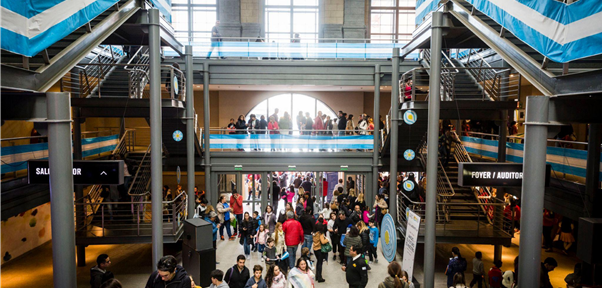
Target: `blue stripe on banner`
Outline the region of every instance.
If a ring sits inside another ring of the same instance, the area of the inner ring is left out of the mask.
[[[3,28],[1,30],[1,48],[25,56],[32,57],[68,35],[94,18],[115,4],[119,0],[96,0],[94,3],[87,6],[83,9],[77,12],[63,21],[57,24],[40,34],[30,39],[25,36],[19,34]],[[10,1],[13,2],[30,2],[28,1]],[[2,6],[6,6],[3,3],[7,0],[2,0]]]
[[[561,45],[532,28],[522,22],[497,6],[486,0],[469,0],[478,10],[484,13],[511,32],[518,38],[554,62],[564,63],[579,59],[596,55],[602,54],[602,49],[598,48],[602,46],[602,33],[595,34],[563,45]]]
[[[373,149],[373,144],[328,144],[330,143],[323,144],[319,143],[313,144],[312,143],[308,144],[298,143],[300,144],[282,144],[274,143],[270,144],[248,143],[240,143],[236,144],[211,144],[211,149]]]
[[[586,150],[582,150],[570,149],[558,147],[547,147],[547,155],[554,155],[572,158],[587,160],[587,155],[588,154]]]
[[[32,144],[13,146],[6,147],[2,147],[2,156],[22,153],[39,151],[48,150],[48,143],[38,143],[36,144]]]
[[[26,161],[22,161],[20,162],[16,162],[8,164],[4,164],[0,166],[0,173],[2,174],[9,173],[21,170],[27,169],[27,163]]]
[[[565,25],[593,15],[602,11],[601,1],[578,1],[569,5],[566,4],[559,1],[551,0],[541,1],[543,0],[515,0],[531,8],[546,17],[554,20]]]
[[[90,138],[86,138],[82,139],[82,145],[91,144],[105,141],[110,140],[117,140],[119,136],[120,135],[108,135],[110,136],[105,136]]]
[[[211,140],[223,139],[254,140],[268,139],[275,140],[289,140],[293,139],[306,140],[367,140],[372,140],[374,139],[372,135],[364,135],[342,136],[322,136],[300,135],[274,134],[213,134],[209,136]]]
[[[438,7],[438,2],[440,1],[430,0],[426,0],[431,2],[423,4],[426,5],[427,5],[425,9],[423,11],[416,15],[415,21],[416,25],[417,25],[421,24],[426,16],[431,12],[437,9]],[[419,7],[418,5],[415,7]]]
[[[171,17],[171,0],[151,0],[151,2],[170,23],[172,22]]]
[[[27,1],[23,0],[1,0],[1,6],[7,9],[25,17],[30,18],[64,1],[65,0],[31,0]]]

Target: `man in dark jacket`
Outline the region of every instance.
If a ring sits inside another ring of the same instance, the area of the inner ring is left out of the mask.
[[[312,233],[314,229],[315,223],[314,225],[314,220],[311,211],[309,203],[305,210],[306,212],[299,218],[299,222],[300,222],[303,230],[304,240],[302,247],[302,248],[307,247],[311,252],[312,250],[313,238]]]
[[[339,218],[335,220],[334,227],[333,225],[334,231],[337,235],[337,239],[341,239],[342,236],[347,234],[347,228],[349,225],[353,225],[350,219],[346,217],[345,213],[341,210],[339,213]],[[340,253],[340,260],[342,265],[346,265],[346,257],[344,253]],[[345,249],[340,242],[338,243],[333,243],[333,245],[339,245],[339,251],[345,251]]]
[[[353,259],[350,264],[350,265],[342,267],[342,270],[346,272],[346,280],[349,284],[349,288],[362,288],[366,287],[368,280],[368,267],[365,261],[361,256],[354,246],[350,246],[349,251],[350,255]]]
[[[106,269],[111,265],[111,260],[107,254],[102,254],[97,257],[97,265],[91,268],[90,272],[91,278],[90,283],[92,288],[98,288],[105,282],[110,279],[114,277],[113,273]]]
[[[157,271],[153,272],[150,276],[146,284],[145,288],[186,288],[191,287],[191,282],[190,278],[187,273],[183,267],[177,264],[177,261],[174,256],[168,255],[160,259],[157,265]]]
[[[557,261],[553,258],[551,257],[547,257],[541,265],[540,276],[540,288],[553,288],[553,286],[550,281],[549,275],[548,273],[554,270],[558,265]]]
[[[313,124],[314,124],[313,120],[310,116],[309,112],[306,112],[305,129],[306,130],[312,130],[313,128]],[[303,134],[307,135],[311,135],[313,133],[311,132],[306,132]]]
[[[278,184],[278,181],[274,180],[272,186],[272,206],[274,207],[278,207],[278,203],[280,199],[280,196],[281,188]]]
[[[353,223],[355,224],[361,220],[362,216],[362,212],[360,208],[360,205],[355,205],[354,211],[351,213],[350,218],[352,222]]]
[[[304,190],[306,194],[309,193],[311,193],[312,186],[312,182],[311,184],[309,177],[306,177],[305,179],[300,185]]]
[[[346,114],[341,111],[340,110],[338,114],[339,118],[337,120],[337,127],[339,131],[339,136],[344,136],[345,134],[346,127],[347,123]]]
[[[226,282],[230,288],[244,288],[247,282],[250,277],[249,269],[245,265],[246,259],[244,255],[239,255],[237,258],[237,264],[227,270],[224,278],[224,282]]]

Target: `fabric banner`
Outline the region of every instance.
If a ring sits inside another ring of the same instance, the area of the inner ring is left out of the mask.
[[[1,152],[1,156],[2,164],[0,169],[2,174],[21,170],[27,169],[27,161],[34,159],[48,159],[48,143],[38,143],[36,144],[20,145],[16,146],[2,147]],[[82,139],[82,157],[87,157],[100,154],[106,152],[113,151],[117,145],[119,141],[118,135],[107,136]]]
[[[299,135],[277,134],[229,134],[223,135],[215,134],[210,136],[210,148],[213,149],[373,149],[373,142],[374,140],[372,135],[342,136],[321,136]]]
[[[552,166],[552,176],[556,173],[569,174],[584,178],[586,174],[587,150],[581,150],[558,147],[547,147],[546,162]],[[467,152],[489,158],[497,159],[498,140],[490,140],[473,137],[462,136],[461,140]],[[506,142],[506,159],[508,162],[523,163],[523,158],[524,144]],[[600,174],[602,178],[602,171]]]
[[[58,0],[36,1],[24,1],[1,1],[1,48],[25,56],[32,57],[73,32],[93,19],[114,5],[119,0]]]
[[[151,2],[160,12],[165,18],[169,22],[171,23],[171,4],[172,0],[151,0]]]

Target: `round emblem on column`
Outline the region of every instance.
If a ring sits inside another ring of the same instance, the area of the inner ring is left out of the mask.
[[[403,186],[404,190],[409,191],[410,191],[414,190],[415,186],[415,182],[411,180],[407,180],[403,182]]]
[[[177,142],[180,142],[183,138],[183,133],[179,130],[175,130],[172,135],[173,139]]]
[[[414,124],[417,120],[417,114],[412,110],[406,110],[408,111],[404,112],[403,119],[406,124],[410,125]]]
[[[408,149],[406,150],[405,150],[403,154],[404,158],[408,161],[412,161],[415,157],[415,153],[412,149]]]

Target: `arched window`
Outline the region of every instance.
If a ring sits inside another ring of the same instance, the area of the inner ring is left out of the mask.
[[[329,107],[321,101],[307,95],[292,93],[286,93],[271,97],[261,102],[248,112],[246,116],[247,122],[249,119],[251,114],[255,114],[258,120],[262,114],[268,120],[269,116],[275,114],[275,109],[279,109],[278,116],[282,118],[286,111],[290,115],[293,125],[292,129],[299,130],[296,119],[300,112],[302,112],[304,117],[308,112],[312,119],[315,118],[319,111],[321,111],[323,115],[330,116],[333,121],[337,117],[335,112]]]

